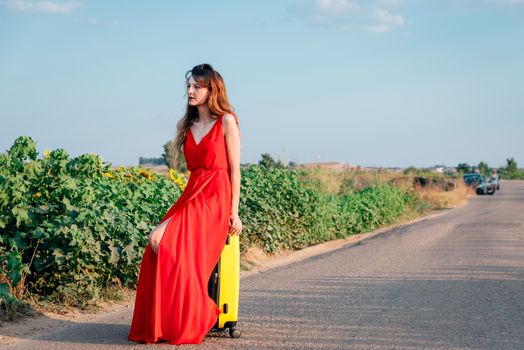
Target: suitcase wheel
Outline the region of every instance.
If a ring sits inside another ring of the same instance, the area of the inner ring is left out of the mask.
[[[240,330],[235,328],[230,328],[229,331],[230,336],[233,338],[240,338],[241,334]]]

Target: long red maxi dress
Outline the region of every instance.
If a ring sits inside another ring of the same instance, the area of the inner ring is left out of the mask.
[[[229,219],[231,212],[231,187],[228,157],[222,123],[222,115],[197,145],[191,130],[188,131],[184,147],[184,154],[188,169],[191,173],[186,187],[177,201],[167,212],[161,222],[170,218],[156,253],[147,245],[140,267],[133,318],[128,340],[144,343],[152,343],[160,341],[167,341],[172,344],[199,344],[215,323],[221,311],[208,295],[208,280],[225,244],[229,229]]]

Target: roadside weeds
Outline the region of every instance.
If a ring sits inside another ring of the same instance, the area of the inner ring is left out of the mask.
[[[89,322],[105,315],[132,309],[135,299],[135,290],[128,288],[109,288],[101,292],[101,299],[81,310],[77,308],[31,300],[26,300],[26,304],[21,306],[19,310],[13,310],[12,320],[0,322],[0,346],[11,344],[19,340],[33,337],[54,331],[74,323]],[[436,217],[448,212],[452,209],[462,207],[467,204],[467,198],[476,195],[463,186],[460,185],[452,191],[444,192],[432,189],[417,189],[421,197],[428,202],[432,210],[421,215],[417,213],[409,213],[395,224],[377,229],[373,231],[349,236],[345,238],[333,240],[307,247],[298,251],[288,250],[280,250],[273,254],[268,254],[258,247],[251,247],[241,256],[241,279],[279,267],[298,262],[314,256],[357,244],[375,237],[396,228],[409,225]]]
[[[34,305],[35,312],[23,315],[18,321],[0,323],[0,346],[11,344],[22,338],[33,337],[56,330],[69,324],[74,323],[89,321],[110,313],[120,312],[132,308],[135,298],[135,290],[123,287],[118,293],[114,291],[108,291],[108,300],[100,300],[92,307],[85,310],[80,310],[72,308],[61,310],[55,306],[48,308]],[[433,210],[429,214],[413,219],[407,218],[393,225],[381,228],[374,231],[350,236],[346,238],[329,241],[315,245],[296,251],[281,251],[270,256],[258,248],[251,248],[242,256],[240,278],[244,278],[276,268],[300,261],[314,256],[357,244],[399,227],[409,225],[445,214],[450,210]],[[468,202],[463,201],[454,208],[460,208]]]

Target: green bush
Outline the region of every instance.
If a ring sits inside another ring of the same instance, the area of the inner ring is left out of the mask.
[[[29,137],[20,137],[6,153],[0,155],[0,303],[6,305],[28,294],[79,306],[97,299],[102,288],[117,285],[135,286],[140,260],[147,243],[147,235],[159,222],[167,210],[181,195],[182,179],[171,174],[171,178],[155,174],[139,167],[113,169],[97,155],[85,154],[72,159],[62,148],[52,151],[39,159],[34,140]],[[244,227],[241,237],[241,249],[244,253],[248,247],[255,245],[270,253],[282,249],[298,249],[325,241],[375,229],[393,222],[408,211],[423,211],[424,205],[417,196],[393,186],[375,181],[368,181],[369,186],[360,191],[348,190],[327,192],[308,179],[305,172],[280,166],[252,165],[242,169],[241,183],[240,212]]]
[[[242,193],[240,197],[240,215],[243,220],[244,230],[241,236],[241,246],[243,250],[253,244],[261,247],[268,252],[272,252],[281,247],[285,248],[298,249],[311,244],[311,236],[320,236],[319,232],[322,228],[322,222],[327,216],[320,214],[325,209],[322,196],[313,190],[305,188],[300,182],[297,171],[278,167],[266,167],[262,165],[252,165],[242,171]]]
[[[129,171],[122,169],[113,170],[96,155],[85,154],[73,159],[61,148],[38,160],[34,141],[28,137],[19,137],[8,152],[0,155],[0,255],[2,263],[0,267],[0,298],[7,300],[7,292],[20,298],[26,291],[71,303],[75,300],[93,300],[98,298],[99,288],[113,284],[132,285],[136,282],[138,265],[147,241],[147,235],[182,192],[180,188],[165,176],[154,176],[144,169],[134,168]]]
[[[252,165],[242,172],[242,190],[240,208],[240,215],[243,220],[244,228],[241,238],[241,247],[244,251],[251,245],[259,246],[267,252],[273,252],[279,248],[298,249],[314,244],[358,233],[369,231],[391,223],[409,211],[423,211],[427,208],[415,194],[387,184],[376,184],[363,190],[342,194],[333,194],[325,193],[308,184],[303,183],[299,177],[305,174],[293,169]]]

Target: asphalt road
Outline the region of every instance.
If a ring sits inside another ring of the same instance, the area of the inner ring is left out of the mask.
[[[211,334],[198,346],[182,346],[189,349],[453,349],[524,349],[524,181],[502,183],[501,191],[492,196],[479,196],[471,199],[468,205],[432,219],[394,229],[355,246],[343,248],[296,263],[241,279],[241,301],[239,327],[242,331],[241,339],[233,339],[224,334]],[[131,315],[129,311],[109,314],[88,323],[76,323],[36,339],[27,339],[4,348],[9,349],[145,349],[146,345],[140,345],[126,341]],[[146,348],[167,348],[169,344],[150,345]]]

